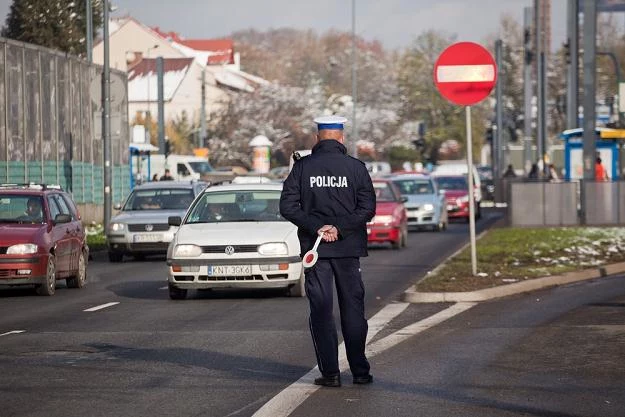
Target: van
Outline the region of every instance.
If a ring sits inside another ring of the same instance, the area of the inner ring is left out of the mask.
[[[150,156],[150,171],[152,175],[156,174],[158,178],[165,173],[165,169],[169,169],[174,180],[200,180],[209,182],[213,184],[232,180],[235,176],[232,172],[224,172],[216,171],[210,164],[207,158],[191,155],[181,155],[171,154],[166,157],[160,154]],[[147,178],[147,164],[142,165],[142,172],[145,178]]]

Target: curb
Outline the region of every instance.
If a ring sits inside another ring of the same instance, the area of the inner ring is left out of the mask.
[[[479,302],[540,289],[604,277],[625,272],[625,262],[623,262],[590,269],[567,273],[562,275],[531,279],[526,281],[479,290],[467,292],[420,292],[416,291],[414,286],[404,292],[403,301],[411,303],[430,303],[453,302]]]

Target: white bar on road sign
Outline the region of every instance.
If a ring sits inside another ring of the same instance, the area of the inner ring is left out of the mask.
[[[489,64],[487,65],[447,65],[449,66],[442,65],[437,68],[437,80],[439,83],[454,82],[491,82],[495,80],[495,67]]]

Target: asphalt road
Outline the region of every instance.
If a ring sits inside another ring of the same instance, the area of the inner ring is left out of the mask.
[[[90,263],[88,284],[83,290],[69,290],[60,285],[54,297],[37,297],[29,290],[0,290],[0,416],[151,416],[249,416],[277,393],[315,366],[313,347],[308,332],[306,299],[290,298],[277,291],[247,292],[192,292],[185,302],[170,301],[166,290],[164,258],[154,258],[146,261],[109,264],[101,253]],[[367,313],[370,317],[385,305],[397,299],[416,277],[433,268],[468,240],[468,227],[464,224],[454,224],[444,233],[425,232],[411,233],[408,248],[397,252],[386,248],[372,248],[369,258],[363,260]],[[487,211],[477,229],[481,230],[499,219],[497,213]],[[118,303],[95,311],[83,311],[109,303]]]
[[[353,416],[500,417],[525,416],[548,417],[625,417],[625,276],[600,279],[479,304],[459,315],[382,353],[371,360],[375,383],[367,387],[353,386],[350,381],[340,389],[324,389],[318,391],[294,411],[293,417],[316,416]]]

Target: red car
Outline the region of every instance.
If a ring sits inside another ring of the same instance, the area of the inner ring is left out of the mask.
[[[82,288],[86,280],[86,270],[89,252],[84,231],[78,211],[70,195],[60,189],[44,185],[23,185],[7,184],[0,186],[0,287],[27,285],[34,285],[38,294],[50,296],[54,294],[57,280],[65,279],[69,288]]]
[[[406,198],[401,196],[400,190],[390,180],[378,179],[373,181],[373,185],[376,193],[376,213],[371,222],[367,224],[368,243],[381,243],[390,242],[394,249],[399,249],[406,246],[408,234],[407,219],[407,213],[404,204]]]
[[[445,191],[445,195],[448,215],[449,219],[464,219],[468,222],[470,217],[469,210],[469,205],[468,182],[466,176],[437,176],[434,177],[439,189]],[[475,214],[477,215],[478,211],[476,207]]]

